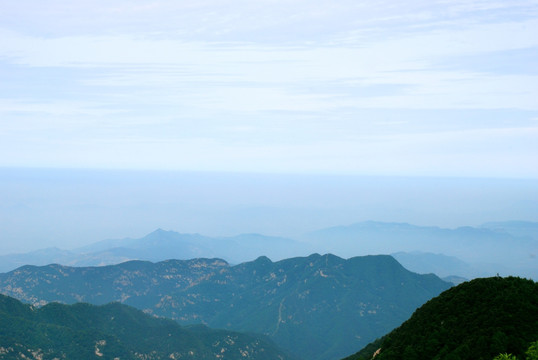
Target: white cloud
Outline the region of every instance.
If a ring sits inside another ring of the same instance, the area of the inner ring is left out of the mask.
[[[429,169],[431,160],[419,152],[383,152],[379,144],[392,148],[400,141],[386,136],[379,142],[371,140],[384,129],[401,129],[406,126],[378,126],[374,124],[399,124],[380,113],[375,119],[362,116],[366,110],[472,110],[538,111],[538,75],[531,73],[465,67],[464,62],[451,64],[451,59],[463,59],[472,56],[475,62],[488,62],[491,54],[538,48],[538,4],[534,1],[501,2],[471,1],[346,2],[342,3],[286,1],[239,2],[230,9],[228,1],[182,2],[79,2],[54,1],[28,12],[30,2],[8,4],[0,18],[5,29],[0,30],[0,66],[16,70],[14,77],[0,85],[1,138],[15,135],[41,156],[31,160],[30,155],[9,156],[22,163],[55,161],[67,164],[87,150],[94,165],[121,166],[163,166],[212,168],[221,166],[243,170],[256,165],[247,157],[262,158],[265,168],[274,171],[278,169],[384,171],[376,162],[388,168]],[[147,161],[142,159],[172,152],[194,152],[193,161]],[[482,130],[526,126],[523,121],[488,126],[486,120],[472,127]],[[61,86],[32,78],[35,73],[68,78]],[[447,129],[428,117],[416,120],[431,124],[432,133],[445,133]],[[39,130],[56,143],[41,142],[42,149],[33,143]],[[139,154],[141,161],[129,160],[135,142],[145,150]],[[518,141],[516,135],[501,137],[506,143]],[[417,132],[417,126],[410,125],[406,139]],[[102,147],[118,155],[109,161]],[[529,154],[536,150],[528,141],[523,141]],[[458,118],[454,127],[468,131]],[[454,132],[449,138],[465,137],[464,133]],[[81,143],[80,152],[66,150]],[[445,161],[455,158],[447,148]],[[535,62],[530,54],[521,61]],[[502,64],[509,70],[519,64]],[[424,161],[406,161],[414,156]],[[0,165],[12,160],[0,159]],[[358,158],[363,165],[353,165]],[[503,166],[510,167],[508,159]]]

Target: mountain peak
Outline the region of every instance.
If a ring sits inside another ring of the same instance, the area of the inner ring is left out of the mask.
[[[151,236],[159,235],[159,236],[163,235],[174,234],[178,234],[177,232],[170,230],[165,230],[161,228],[157,228],[157,229],[153,231],[146,235],[146,237]]]
[[[259,256],[255,261],[254,259],[254,263],[259,264],[272,264],[272,261],[266,256]]]

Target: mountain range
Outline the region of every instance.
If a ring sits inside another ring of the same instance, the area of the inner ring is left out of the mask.
[[[452,286],[433,275],[420,275],[406,270],[393,257],[385,255],[354,257],[346,260],[330,254],[324,255],[313,254],[307,257],[299,257],[273,262],[266,257],[232,266],[220,259],[171,260],[155,263],[144,261],[131,261],[116,265],[96,267],[70,267],[58,265],[38,266],[24,266],[8,273],[0,274],[0,292],[32,304],[41,306],[53,302],[67,303],[86,302],[98,305],[116,301],[138,308],[149,314],[171,318],[183,324],[204,324],[211,327],[267,335],[280,347],[300,359],[325,360],[341,358],[388,332],[408,318],[417,307]]]
[[[176,321],[151,316],[131,307],[117,303],[98,306],[80,303],[73,305],[53,303],[37,308],[0,294],[0,323],[2,327],[0,334],[0,358],[17,360],[30,359],[38,360],[49,359],[115,359],[132,360],[143,359],[152,360],[177,359],[210,360],[218,359],[227,360],[249,359],[254,360],[292,360],[293,358],[277,348],[272,342],[263,337],[222,330],[212,330],[204,326],[181,327]]]
[[[370,254],[375,253],[391,253],[399,251],[412,251],[435,252],[457,257],[465,261],[478,262],[488,260],[492,262],[499,261],[506,261],[506,256],[516,256],[522,253],[529,257],[529,250],[537,245],[538,236],[528,236],[512,235],[509,231],[497,227],[493,228],[481,227],[461,227],[454,229],[446,229],[432,226],[428,227],[418,226],[405,223],[385,223],[368,221],[347,226],[338,226],[324,229],[308,234],[310,242],[321,245],[330,240],[325,246],[329,246],[337,252],[360,251]],[[515,247],[510,254],[502,253],[497,249],[498,245],[503,249],[509,246]],[[520,222],[520,228],[528,226],[534,227],[534,223]],[[515,231],[510,226],[510,231]]]
[[[203,257],[208,258],[218,257],[223,258],[231,263],[236,264],[254,259],[262,255],[278,260],[311,253],[308,246],[291,239],[253,234],[243,234],[231,237],[210,237],[197,234],[182,234],[177,232],[158,229],[140,239],[133,239],[129,238],[104,240],[79,248],[68,251],[56,248],[48,248],[20,254],[12,254],[0,256],[0,272],[10,271],[24,265],[45,265],[53,263],[72,266],[95,266],[112,265],[131,260],[161,261],[171,259],[180,259],[184,260]]]
[[[538,279],[538,223],[517,221],[487,223],[477,227],[464,227],[453,229],[419,226],[403,223],[388,223],[369,221],[345,226],[332,227],[306,234],[297,239],[251,234],[246,234],[230,237],[210,237],[198,234],[185,234],[159,229],[139,239],[104,240],[81,248],[66,250],[51,248],[20,254],[0,255],[0,272],[7,272],[24,265],[45,265],[53,263],[71,266],[99,266],[116,264],[130,260],[144,260],[156,262],[170,259],[221,258],[232,264],[237,264],[255,259],[260,256],[266,256],[275,261],[297,256],[306,256],[312,253],[331,253],[346,258],[360,255],[377,254],[392,254],[410,270],[422,273],[434,273],[443,277],[453,275],[468,278],[491,276],[498,274],[523,276]]]

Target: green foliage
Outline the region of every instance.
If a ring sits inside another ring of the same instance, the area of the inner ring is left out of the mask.
[[[508,359],[523,358],[525,352],[538,333],[538,284],[531,280],[512,277],[505,278],[495,277],[475,280],[461,284],[448,290],[425,304],[414,313],[411,318],[386,336],[372,348],[368,348],[348,358],[350,360],[371,359],[375,350],[381,349],[375,360],[409,359],[417,355],[423,359],[445,360],[450,359],[489,360],[497,356],[509,356]],[[536,356],[538,345],[534,342],[529,349],[531,356]]]
[[[531,344],[525,353],[526,357],[525,359],[528,360],[538,360],[538,341],[536,341],[532,343]],[[511,354],[504,353],[496,356],[493,360],[517,360],[517,357]]]
[[[119,358],[123,360],[140,359],[154,360],[175,358],[204,360],[219,358],[224,360],[247,359],[292,359],[273,344],[260,337],[221,330],[211,330],[205,327],[184,328],[172,320],[152,317],[136,309],[116,303],[100,306],[85,304],[65,305],[53,303],[36,310],[11,298],[0,295],[0,359],[13,359],[36,358],[33,354],[40,354],[45,359],[111,359]]]
[[[534,341],[529,347],[525,354],[526,354],[526,360],[538,360],[538,341]]]
[[[185,324],[203,323],[212,327],[267,335],[280,346],[301,357],[318,360],[338,359],[383,335],[406,320],[418,306],[451,286],[433,275],[420,275],[409,272],[390,256],[372,256],[356,257],[346,260],[335,256],[314,254],[308,257],[288,259],[273,263],[264,256],[254,261],[232,266],[219,259],[172,260],[156,263],[136,261],[105,267],[74,268],[55,265],[40,267],[23,267],[13,272],[0,275],[0,291],[28,302],[55,301],[70,303],[81,301],[96,304],[120,301],[153,314],[178,320]]]
[[[504,354],[500,354],[496,356],[493,360],[517,360],[517,359],[514,355],[505,353]]]

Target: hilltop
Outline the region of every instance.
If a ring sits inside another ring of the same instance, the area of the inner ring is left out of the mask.
[[[463,283],[446,291],[424,304],[402,325],[385,336],[368,345],[358,353],[344,360],[370,360],[377,353],[375,360],[451,359],[490,360],[500,353],[511,353],[521,359],[531,343],[538,340],[538,283],[531,280],[513,277],[504,278],[495,277],[478,279]]]

